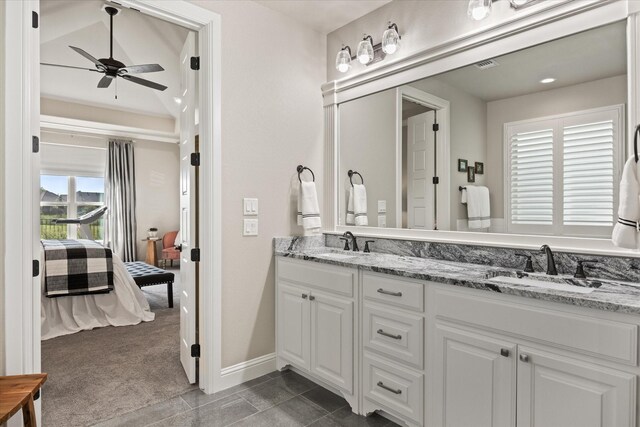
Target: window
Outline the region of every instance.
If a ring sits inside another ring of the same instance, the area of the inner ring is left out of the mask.
[[[508,231],[517,233],[548,234],[575,236],[603,237],[609,235],[616,220],[619,173],[622,163],[621,155],[624,151],[622,130],[623,110],[621,105],[549,117],[505,124],[506,161],[507,183],[505,198]]]
[[[56,218],[76,218],[104,205],[104,178],[100,177],[74,176],[48,175],[41,175],[40,198],[41,211],[40,220],[41,239],[75,239],[80,237],[76,225],[68,224],[53,225],[52,220]],[[89,226],[94,240],[102,241],[104,237],[104,219],[102,218]]]

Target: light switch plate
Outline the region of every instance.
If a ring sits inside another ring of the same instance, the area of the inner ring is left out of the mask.
[[[258,215],[258,199],[256,198],[244,198],[243,201],[243,214],[246,216],[254,216]]]
[[[243,235],[246,236],[257,236],[258,234],[258,219],[244,219],[243,222]]]
[[[387,207],[386,204],[386,200],[378,200],[378,214],[385,214],[386,212]]]
[[[386,215],[378,215],[378,227],[381,227],[386,228]]]

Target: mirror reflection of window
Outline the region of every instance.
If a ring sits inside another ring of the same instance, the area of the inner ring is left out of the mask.
[[[624,112],[627,101],[626,22],[618,22],[483,61],[343,103],[338,106],[339,171],[338,184],[342,196],[347,190],[346,170],[356,169],[365,175],[367,182],[369,226],[399,227],[413,229],[536,234],[591,237],[608,237],[615,222],[620,165],[626,154]],[[461,190],[469,186],[486,187],[489,195],[486,204],[490,226],[481,230],[470,227],[469,202]],[[449,124],[446,130],[429,135],[425,123],[441,121],[442,111],[408,97],[397,97],[405,90],[419,92],[447,103]],[[339,198],[339,224],[345,225],[347,196]],[[385,222],[380,221],[379,202],[386,203]],[[458,159],[464,160],[472,170],[458,171]],[[594,198],[587,202],[585,187]],[[535,161],[526,166],[529,153]],[[475,164],[483,164],[482,168],[476,171]]]

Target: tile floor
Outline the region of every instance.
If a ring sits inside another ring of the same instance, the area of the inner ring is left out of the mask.
[[[102,427],[125,426],[246,426],[266,427],[295,426],[331,427],[346,426],[383,426],[388,427],[397,425],[376,414],[368,417],[354,415],[345,400],[292,371],[272,373],[212,395],[207,395],[198,390],[194,390],[168,400],[157,403],[123,415],[97,425]]]

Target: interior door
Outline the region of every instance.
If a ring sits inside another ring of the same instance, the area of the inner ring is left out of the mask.
[[[520,347],[519,352],[517,383],[517,426],[522,427],[544,426],[583,427],[631,427],[636,425],[633,414],[637,403],[635,375],[532,349]]]
[[[408,118],[407,123],[408,134],[407,145],[407,220],[408,228],[415,229],[433,229],[435,224],[434,209],[434,187],[431,180],[434,175],[434,135],[431,127],[435,121],[435,111],[431,111]]]
[[[196,284],[197,264],[191,260],[191,253],[197,242],[196,205],[197,189],[196,172],[190,161],[191,153],[196,152],[195,117],[195,108],[196,72],[190,69],[190,58],[195,55],[195,34],[190,31],[180,55],[181,67],[181,80],[180,95],[182,100],[180,118],[180,243],[182,247],[180,259],[180,359],[190,383],[196,383],[196,359],[191,356],[191,346],[196,343],[196,311],[197,303]]]

